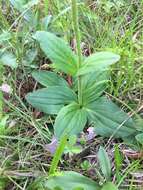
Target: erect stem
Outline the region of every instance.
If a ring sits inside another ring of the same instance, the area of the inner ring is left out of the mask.
[[[0,92],[0,121],[2,119],[3,113],[3,95],[1,91]]]
[[[3,94],[0,88],[0,121],[2,119],[3,113]],[[3,69],[4,69],[2,64],[1,66],[0,64],[0,86],[2,84],[3,74]]]
[[[49,172],[49,175],[53,175],[56,171],[58,164],[60,160],[65,147],[67,143],[67,135],[66,135],[62,137],[60,141],[59,145],[56,151],[53,159],[51,165]]]
[[[82,62],[82,58],[81,45],[80,47],[81,43],[81,40],[79,26],[78,17],[78,13],[77,0],[72,0],[72,13],[73,23],[74,31],[76,39],[76,50],[78,57],[78,70],[81,66]],[[81,80],[81,76],[79,76],[78,79],[78,96],[79,104],[82,105],[82,95]]]
[[[48,8],[49,4],[49,0],[45,0],[44,3],[45,15],[46,17],[48,14],[48,10],[49,6]]]

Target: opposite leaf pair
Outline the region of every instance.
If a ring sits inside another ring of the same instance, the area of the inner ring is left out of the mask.
[[[33,77],[40,83],[46,87],[46,88],[38,90],[32,93],[29,93],[26,97],[27,101],[33,106],[43,112],[50,114],[58,114],[55,123],[54,128],[55,134],[58,139],[65,135],[75,135],[81,132],[85,126],[86,122],[94,123],[96,133],[100,135],[107,136],[111,136],[115,131],[115,136],[124,138],[125,137],[130,136],[136,132],[132,119],[112,102],[105,97],[101,97],[101,96],[106,88],[106,82],[108,81],[109,77],[106,71],[109,65],[113,64],[119,60],[119,56],[115,54],[108,52],[104,52],[96,53],[92,55],[87,58],[83,58],[82,66],[78,69],[77,62],[77,57],[72,51],[66,44],[63,40],[48,32],[36,32],[34,38],[39,42],[42,49],[50,60],[53,62],[54,68],[59,71],[62,71],[72,76],[75,84],[73,86],[69,86],[67,82],[61,77],[56,74],[57,73],[46,71],[38,71],[33,73]],[[81,78],[81,83],[82,105],[79,102],[77,95],[78,91],[76,87],[79,75]]]

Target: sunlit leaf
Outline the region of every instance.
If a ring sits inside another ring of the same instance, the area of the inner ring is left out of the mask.
[[[79,75],[81,75],[89,73],[96,71],[102,71],[106,69],[111,65],[117,62],[118,60],[119,62],[120,56],[110,52],[99,52],[94,54],[93,54],[87,58],[85,60],[81,68],[79,69],[78,74]]]

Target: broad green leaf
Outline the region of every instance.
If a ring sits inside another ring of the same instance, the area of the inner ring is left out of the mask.
[[[136,135],[136,137],[135,137],[138,142],[143,145],[143,133]]]
[[[96,134],[106,137],[110,137],[112,134],[114,137],[121,138],[122,138],[130,136],[135,134],[136,133],[135,124],[131,118],[122,110],[115,104],[111,101],[106,98],[107,97],[104,97],[100,98],[94,102],[88,105],[87,108],[89,116],[90,121],[94,123],[95,129]]]
[[[83,63],[82,67],[79,69],[78,74],[78,75],[82,75],[96,71],[102,71],[106,69],[111,65],[117,62],[118,60],[119,62],[120,56],[110,52],[99,52],[97,53],[96,53],[92,55],[85,59],[85,61]]]
[[[41,84],[46,87],[51,86],[68,86],[68,83],[61,77],[55,73],[54,72],[46,71],[34,71],[32,74],[32,75],[35,79],[37,81]]]
[[[75,135],[81,132],[83,129],[87,121],[87,114],[85,109],[84,108],[80,108],[80,104],[79,106],[77,103],[73,103],[69,105],[62,108],[59,113],[55,121],[54,130],[55,128],[55,134],[57,138],[59,138],[64,135],[67,134],[70,136],[73,135]]]
[[[110,181],[111,173],[111,165],[108,155],[106,151],[103,147],[100,147],[100,148],[97,155],[99,162],[101,170],[104,175],[104,176],[108,182],[109,179]]]
[[[0,35],[0,44],[1,44],[6,41],[9,41],[7,40],[11,39],[11,34],[8,32],[6,31],[1,34]]]
[[[85,105],[86,105],[96,100],[103,93],[107,86],[107,84],[106,84],[108,81],[109,76],[107,72],[103,72],[95,71],[94,73],[90,73],[82,76],[81,85],[82,89],[83,103]]]
[[[57,114],[62,107],[66,104],[68,104],[72,102],[77,100],[77,96],[76,95],[70,88],[62,86],[52,86],[50,87],[38,90],[34,92],[30,93],[27,94],[26,98],[29,103],[34,107],[38,109],[43,112],[50,114]]]
[[[69,190],[80,189],[82,188],[84,190],[98,190],[100,189],[96,182],[95,182],[92,180],[78,173],[70,171],[69,172],[67,171],[68,172],[63,172],[62,175],[59,176],[51,177],[46,181],[45,182],[45,187],[47,187],[52,190],[56,187],[58,187],[62,189],[63,190]]]
[[[34,37],[40,44],[41,48],[45,53],[49,59],[53,62],[55,67],[61,71],[65,72],[66,73],[71,75],[75,75],[77,71],[77,61],[76,57],[73,53],[69,46],[60,38],[51,33],[42,31],[38,31],[34,36]]]
[[[105,184],[101,190],[118,190],[118,188],[111,182],[109,182]]]
[[[5,53],[0,52],[0,62],[4,65],[10,66],[10,67],[14,69],[17,68],[18,64],[17,65],[16,57],[14,56],[15,55],[9,52],[3,52]]]

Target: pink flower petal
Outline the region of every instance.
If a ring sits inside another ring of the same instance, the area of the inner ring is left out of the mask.
[[[3,84],[2,85],[0,88],[1,90],[2,91],[9,94],[11,92],[11,88],[8,84],[5,83]]]

